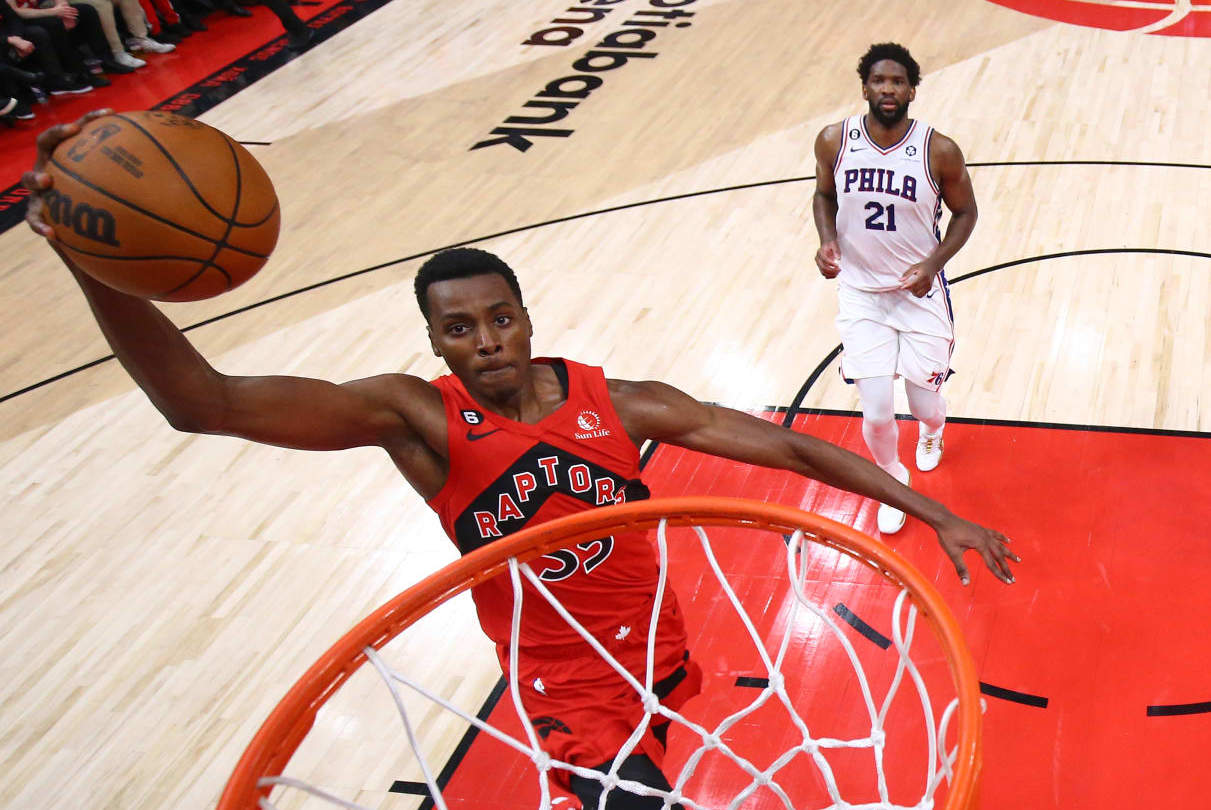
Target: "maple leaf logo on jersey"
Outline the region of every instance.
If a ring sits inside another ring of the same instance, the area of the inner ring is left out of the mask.
[[[575,438],[583,440],[587,439],[603,437],[610,435],[610,431],[601,427],[602,422],[600,416],[594,411],[585,409],[581,411],[577,418],[577,426],[584,432],[578,432],[574,433]]]

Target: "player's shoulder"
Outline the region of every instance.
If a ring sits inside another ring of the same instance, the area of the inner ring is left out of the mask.
[[[944,160],[963,160],[963,155],[962,151],[955,140],[935,129],[932,129],[929,144],[931,155]]]
[[[607,388],[612,400],[644,399],[659,395],[664,388],[670,388],[666,384],[648,380],[628,380],[606,377]]]
[[[414,407],[442,408],[442,397],[439,387],[433,382],[411,374],[401,373],[387,373],[345,382],[342,386],[365,397],[394,405],[408,405]]]
[[[685,414],[688,408],[699,404],[678,388],[663,382],[652,380],[626,380],[607,378],[606,383],[612,405],[625,423],[633,419],[646,424],[654,420],[660,422],[676,418],[678,414]]]
[[[821,129],[816,138],[816,147],[818,152],[821,148],[826,148],[835,153],[840,147],[844,139],[846,121],[842,120],[827,125]]]

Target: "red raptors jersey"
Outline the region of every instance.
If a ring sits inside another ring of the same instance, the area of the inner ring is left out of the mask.
[[[464,554],[531,524],[648,495],[639,478],[639,454],[613,408],[602,369],[559,359],[537,358],[533,362],[551,365],[561,376],[566,367],[567,402],[536,424],[521,423],[482,409],[453,374],[433,381],[442,393],[448,428],[449,474],[444,488],[428,502],[438,515],[444,529]],[[658,576],[655,548],[645,533],[602,538],[535,559],[530,565],[569,612],[599,639],[620,638],[632,632],[646,632]],[[575,651],[551,646],[588,646],[529,584],[525,583],[521,646],[545,658]],[[513,606],[512,585],[505,574],[472,589],[481,625],[489,637],[507,650]],[[666,590],[666,608],[675,604],[670,590]]]

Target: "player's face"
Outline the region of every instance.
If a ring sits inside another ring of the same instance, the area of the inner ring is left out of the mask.
[[[526,311],[503,278],[495,273],[433,283],[427,290],[429,309],[429,332],[432,348],[471,392],[489,400],[506,399],[518,393],[529,374],[531,325]]]
[[[906,117],[909,104],[915,97],[915,89],[909,84],[907,68],[892,60],[882,60],[873,65],[866,81],[863,85],[863,98],[867,100],[872,116],[885,127],[895,126]]]

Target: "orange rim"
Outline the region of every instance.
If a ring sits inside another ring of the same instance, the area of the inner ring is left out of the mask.
[[[377,609],[354,627],[316,661],[283,698],[261,726],[235,768],[217,805],[217,810],[252,810],[273,787],[257,787],[261,778],[280,775],[310,729],[321,706],[366,660],[365,648],[380,649],[431,610],[460,593],[507,570],[510,557],[525,562],[559,548],[618,532],[651,530],[665,519],[669,527],[744,527],[788,534],[801,529],[814,541],[853,557],[909,591],[918,612],[929,622],[944,649],[959,700],[957,753],[944,810],[964,810],[975,806],[981,770],[981,715],[979,685],[973,660],[955,618],[932,583],[895,551],[851,527],[795,508],[735,498],[709,497],[685,497],[647,500],[590,510],[530,527],[470,553],[414,585]]]

